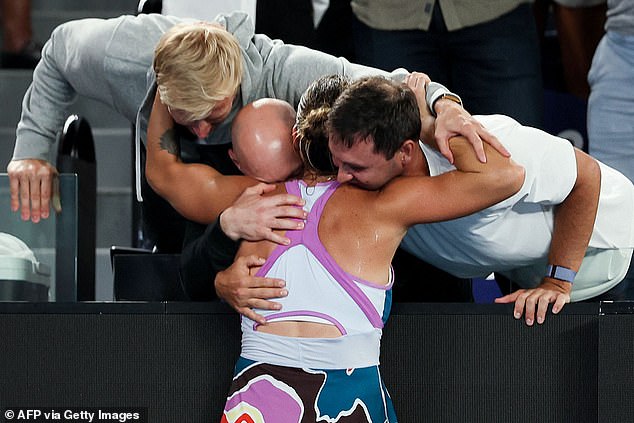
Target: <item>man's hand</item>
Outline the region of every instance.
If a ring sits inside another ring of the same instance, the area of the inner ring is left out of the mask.
[[[12,160],[7,167],[10,183],[11,211],[16,212],[20,209],[22,220],[30,220],[35,223],[39,222],[41,218],[48,218],[51,205],[57,213],[61,212],[61,206],[59,198],[58,172],[54,166],[44,160],[30,159],[23,160]]]
[[[475,119],[461,106],[455,102],[447,99],[440,99],[435,103],[434,107],[437,114],[434,136],[438,149],[452,164],[453,162],[453,156],[449,147],[449,139],[454,136],[461,135],[468,139],[475,151],[478,158],[482,163],[486,163],[486,156],[484,150],[483,141],[490,145],[506,157],[510,157],[510,154],[497,138],[490,133],[480,122]]]
[[[286,245],[291,241],[273,230],[295,230],[302,229],[304,225],[303,221],[306,217],[306,212],[300,207],[304,205],[304,199],[288,194],[280,194],[266,197],[262,195],[275,189],[275,186],[262,183],[246,189],[236,201],[220,215],[220,225],[224,233],[234,240],[243,239],[251,241],[268,240],[280,244]]]
[[[254,312],[253,308],[272,310],[281,310],[281,305],[266,299],[285,297],[287,293],[284,280],[278,279],[251,276],[249,269],[264,265],[265,259],[252,255],[237,258],[235,262],[227,269],[217,274],[214,283],[218,297],[223,299],[239,313],[261,324],[267,323],[264,317]]]
[[[532,289],[520,289],[508,295],[495,299],[495,303],[508,303],[515,302],[514,315],[515,319],[520,319],[525,310],[525,318],[527,326],[532,326],[535,320],[536,313],[537,323],[541,325],[544,321],[549,303],[554,303],[552,309],[553,314],[559,313],[566,303],[570,303],[570,293],[572,285],[569,283],[548,278],[545,278],[543,282],[536,288]]]
[[[418,72],[413,72],[405,77],[404,83],[413,91],[416,96],[417,101],[421,112],[421,116],[425,114],[431,115],[427,106],[426,105],[426,87],[431,81],[428,75],[424,73]]]

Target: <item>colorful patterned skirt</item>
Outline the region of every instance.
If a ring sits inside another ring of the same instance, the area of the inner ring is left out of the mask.
[[[397,423],[392,401],[382,380],[378,366],[353,369],[335,370],[317,370],[278,366],[240,358],[236,366],[235,374],[226,403],[221,423],[313,423],[318,422],[367,423]]]

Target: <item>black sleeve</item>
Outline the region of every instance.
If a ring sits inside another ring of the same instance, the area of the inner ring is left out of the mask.
[[[214,284],[216,274],[230,266],[238,249],[239,243],[228,238],[221,229],[217,219],[213,224],[206,226],[190,222],[187,223],[184,244],[180,260],[180,277],[182,288],[191,301],[205,301],[217,299]]]

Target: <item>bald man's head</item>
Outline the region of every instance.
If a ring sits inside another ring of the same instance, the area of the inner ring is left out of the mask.
[[[242,108],[233,120],[232,129],[232,140],[233,148],[229,151],[229,155],[241,172],[246,175],[265,182],[279,182],[298,175],[302,165],[301,159],[294,149],[292,139],[292,129],[295,122],[295,111],[290,104],[281,100],[267,98],[257,100]]]

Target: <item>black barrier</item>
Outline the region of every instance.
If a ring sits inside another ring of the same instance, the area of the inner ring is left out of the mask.
[[[188,299],[181,285],[179,274],[180,254],[164,254],[152,253],[142,249],[114,247],[110,249],[113,273],[113,296],[116,301],[184,301]]]
[[[96,233],[96,197],[97,175],[94,142],[91,129],[87,119],[73,115],[67,119],[58,139],[58,153],[56,167],[60,173],[72,173],[77,174],[77,209],[76,222],[74,214],[64,213],[62,203],[62,212],[58,217],[56,228],[56,301],[90,301],[95,299],[95,261]],[[68,266],[65,258],[76,253],[77,255],[76,267]],[[68,233],[77,234],[76,238],[68,238]],[[69,284],[70,280],[76,283]]]
[[[488,304],[397,304],[385,330],[382,346],[382,372],[402,423],[435,422],[630,422],[634,405],[634,390],[628,388],[634,376],[630,361],[634,347],[634,314],[613,313],[596,303],[568,304],[559,316],[549,316],[542,326],[528,327],[511,317],[512,306]],[[0,403],[4,408],[13,407],[125,408],[146,410],[149,422],[218,422],[240,345],[238,316],[221,303],[150,303],[0,304],[0,331],[3,347],[0,351]]]
[[[599,414],[604,422],[629,422],[634,421],[634,395],[631,382],[634,381],[634,302],[629,302],[605,302],[601,304],[601,311],[602,317],[599,321],[599,329],[602,341],[599,345],[598,358],[599,367],[598,388],[601,393],[599,397]]]

